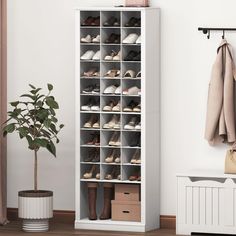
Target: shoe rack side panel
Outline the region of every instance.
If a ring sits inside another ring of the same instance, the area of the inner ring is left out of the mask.
[[[142,11],[142,33],[141,31],[142,38],[142,69],[142,100],[141,104],[142,110],[142,137],[141,141],[142,145],[142,160],[145,160],[142,164],[142,199],[145,199],[143,212],[145,209],[145,223],[147,231],[159,228],[160,220],[160,65],[160,53],[159,49],[160,43],[160,33],[159,26],[160,9],[148,9]]]
[[[81,120],[80,119],[80,65],[80,16],[80,12],[79,10],[75,10],[75,121]],[[80,219],[80,122],[75,122],[75,180],[76,178],[75,184],[76,200],[75,204],[76,214],[76,219]]]

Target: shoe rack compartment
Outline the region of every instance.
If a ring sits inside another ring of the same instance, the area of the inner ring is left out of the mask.
[[[89,86],[94,86],[92,87],[99,86],[100,86],[100,81],[99,81],[95,79],[94,80],[90,79],[82,79],[80,85],[80,94],[84,96],[89,95],[96,96],[100,96],[100,93],[87,93],[89,92],[84,93],[83,90],[87,88]]]
[[[142,181],[138,181],[138,179],[141,175],[141,167],[139,166],[126,166],[124,165],[122,166],[123,180],[128,181],[131,183],[139,183]],[[133,180],[130,180],[131,177],[133,177]]]
[[[79,67],[78,72],[79,76],[79,103],[78,101],[80,111],[78,124],[80,132],[77,142],[79,144],[78,163],[79,173],[76,179],[80,179],[78,187],[79,196],[76,199],[77,203],[76,210],[76,228],[81,226],[88,229],[115,230],[122,230],[126,231],[137,226],[137,231],[144,231],[145,217],[142,212],[142,219],[137,219],[126,215],[126,220],[130,221],[129,225],[122,223],[122,216],[118,222],[115,218],[107,220],[99,220],[103,205],[104,198],[103,193],[103,183],[121,183],[125,186],[136,187],[140,188],[140,197],[147,195],[143,191],[143,185],[150,180],[141,181],[141,170],[149,161],[141,162],[145,158],[146,150],[142,151],[141,140],[141,136],[143,133],[143,128],[140,123],[143,116],[142,112],[138,111],[141,101],[147,103],[142,99],[146,99],[145,91],[142,90],[143,80],[147,80],[147,64],[146,59],[150,61],[146,56],[146,37],[140,43],[136,43],[136,40],[131,43],[123,43],[124,39],[131,34],[141,35],[143,31],[140,18],[152,11],[140,8],[127,8],[112,8],[115,10],[110,10],[95,8],[91,10],[79,10],[78,26],[80,33],[77,41],[78,47],[76,67]],[[94,183],[98,183],[97,196],[97,221],[89,220],[88,204],[87,183]],[[94,52],[100,51],[100,60],[89,59],[84,60],[80,57],[90,50]],[[113,85],[121,88],[114,93],[108,93],[104,94],[104,90]],[[140,61],[138,56],[127,60],[127,57],[131,51],[140,52]],[[105,76],[108,71],[119,71],[119,75],[115,77]],[[106,22],[112,23],[111,17],[115,17],[120,25],[103,25]],[[134,74],[133,78],[124,78],[125,73],[129,70],[133,70]],[[136,93],[135,87],[141,90],[138,94],[127,94],[127,90],[131,88]],[[96,76],[92,75],[84,75],[85,72],[90,72],[93,71],[99,72]],[[116,109],[108,111],[103,110],[104,107],[110,105]],[[144,68],[146,69],[142,73],[142,79],[135,76]],[[124,111],[128,106],[136,107],[136,110]],[[142,201],[138,211],[144,211],[142,205],[147,203]],[[105,60],[105,56],[112,56],[110,60]],[[135,120],[135,125],[129,124],[132,119]],[[142,21],[142,25],[147,25],[146,20]],[[99,178],[95,178],[97,173],[100,173]],[[153,40],[158,41],[155,37],[150,36]],[[86,21],[89,25],[81,25]],[[113,60],[114,54],[118,60]],[[93,176],[89,175],[93,169]],[[117,104],[121,106],[119,111]],[[99,39],[98,34],[100,37],[100,41],[94,41]],[[112,220],[112,227],[109,221]],[[149,23],[153,23],[152,22],[151,17]],[[80,42],[83,37],[84,42]],[[122,93],[125,89],[126,94]],[[131,25],[135,22],[136,25]],[[86,122],[87,127],[84,126]]]
[[[81,163],[81,179],[90,180],[91,182],[91,178],[92,179],[96,180],[96,174],[100,173],[100,165],[96,164],[97,163],[93,164],[89,164]],[[84,174],[86,174],[90,173],[93,168],[92,177],[87,179],[85,177],[84,179]]]
[[[120,45],[103,45],[101,46],[102,52],[101,60],[104,62],[109,63],[107,62],[117,63],[118,61],[118,63],[121,61],[111,60],[105,60],[105,58],[108,54],[109,56],[111,52],[114,51],[118,53],[121,49]]]
[[[100,164],[100,149],[95,147],[90,147],[92,148],[81,148],[81,163],[86,164]],[[88,162],[88,159],[94,158],[94,154],[92,154],[97,152],[98,151],[99,156],[99,160],[95,162],[94,160],[89,160]]]
[[[111,17],[113,17],[117,18],[119,23],[121,23],[120,14],[121,16],[120,12],[116,11],[103,11],[105,12],[101,12],[101,17],[102,27],[107,28],[120,28],[120,26],[104,26],[104,23],[108,21]]]
[[[139,27],[126,27],[125,24],[129,22],[129,20],[133,17],[137,18],[141,18],[141,13],[138,11],[134,12],[136,11],[125,11],[123,12],[122,13],[122,27],[129,28],[141,28]]]
[[[99,146],[101,145],[89,144],[88,143],[88,142],[92,142],[93,141],[95,136],[98,137],[100,137],[100,133],[99,131],[87,130],[81,130],[81,139],[80,141],[81,145],[86,146],[92,146],[97,147],[95,146]]]
[[[123,163],[121,164],[129,166],[131,165],[132,166],[141,166],[141,164],[132,164],[131,161],[134,157],[135,153],[138,152],[140,153],[140,161],[141,159],[141,151],[140,149],[136,149],[132,148],[133,149],[123,149],[122,152],[122,157]]]
[[[87,182],[82,181],[81,184],[80,207],[81,217],[84,219],[88,219],[89,215],[88,204],[88,193]],[[102,203],[103,201],[103,186],[104,185],[100,184],[97,189],[97,203],[101,202]],[[96,210],[98,220],[99,218],[99,217],[102,212],[103,204],[97,204],[96,205]]]
[[[101,117],[101,129],[105,131],[105,130],[107,131],[111,130],[113,131],[117,131],[121,130],[121,126],[120,124],[120,128],[115,128],[114,125],[110,128],[106,128],[107,126],[104,128],[104,125],[109,123],[114,117],[117,122],[115,123],[114,121],[113,124],[118,124],[116,123],[120,121],[120,116],[121,118],[120,114],[102,114]]]
[[[86,19],[91,16],[92,17],[100,17],[100,11],[81,11],[80,14],[80,22],[81,28],[88,28],[92,27],[90,28],[101,27],[99,26],[91,26],[89,25],[83,26],[82,23],[85,22]]]

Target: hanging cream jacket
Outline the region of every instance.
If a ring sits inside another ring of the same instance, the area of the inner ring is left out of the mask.
[[[236,103],[235,96],[235,65],[233,59],[233,54],[231,46],[227,42],[226,40],[222,40],[221,44],[217,50],[217,55],[216,60],[213,66],[212,71],[208,94],[207,115],[206,121],[205,136],[206,140],[208,140],[209,144],[214,145],[219,142],[224,142],[231,143],[236,141],[235,120],[235,107]]]

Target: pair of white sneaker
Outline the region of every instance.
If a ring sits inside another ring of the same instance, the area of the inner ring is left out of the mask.
[[[124,89],[123,91],[123,95],[141,95],[141,89],[136,86],[134,86],[127,89]]]
[[[100,35],[95,36],[97,37],[92,37],[92,36],[88,34],[89,35],[85,35],[87,36],[81,38],[81,42],[84,43],[100,43]]]
[[[89,50],[87,51],[81,56],[81,60],[100,60],[100,50],[99,50],[95,53],[93,50]]]
[[[118,86],[113,85],[109,86],[105,89],[103,93],[106,94],[117,94],[115,95],[121,94],[121,86]]]
[[[124,44],[140,44],[141,42],[141,35],[139,35],[135,33],[132,33],[128,35],[123,41]]]

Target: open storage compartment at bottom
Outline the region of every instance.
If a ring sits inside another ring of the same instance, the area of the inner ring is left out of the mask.
[[[122,221],[141,222],[141,212],[140,189],[140,184],[118,184],[110,182],[105,182],[103,183],[99,182],[85,181],[81,181],[81,187],[80,210],[80,216],[81,220],[85,220],[93,222],[104,222],[104,223],[112,221]],[[121,196],[122,193],[125,198],[117,198],[117,196]]]

